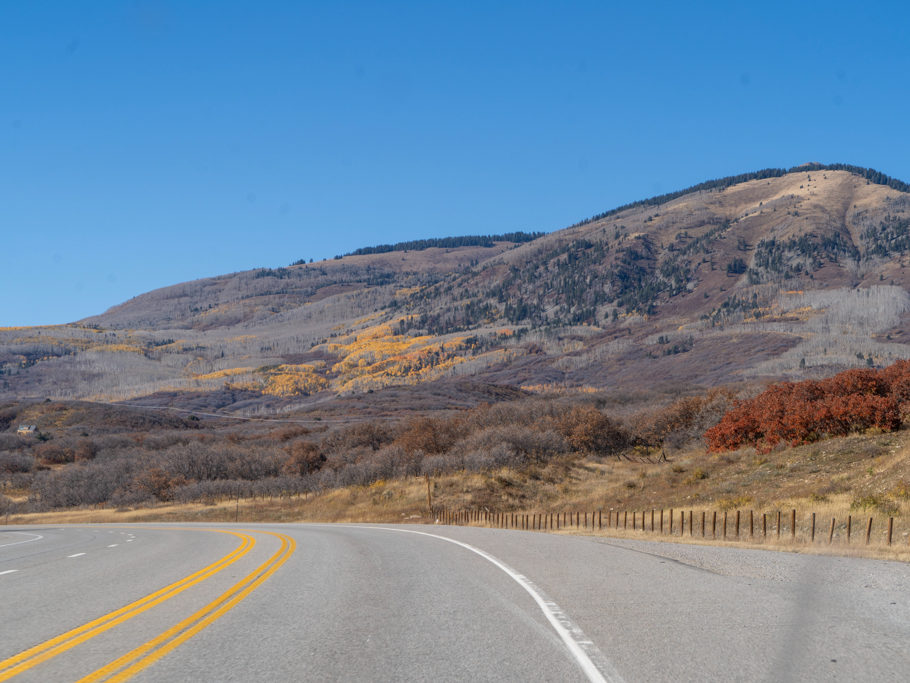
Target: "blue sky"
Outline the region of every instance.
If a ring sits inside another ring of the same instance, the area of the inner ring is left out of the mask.
[[[0,325],[52,324],[78,320],[157,286],[261,266],[282,266],[300,258],[325,258],[366,245],[435,236],[557,229],[614,206],[725,175],[812,161],[854,163],[910,181],[910,40],[910,8],[903,2],[720,3],[516,2],[176,2],[141,0],[134,2],[25,2],[0,4],[0,210],[5,255],[0,270]]]

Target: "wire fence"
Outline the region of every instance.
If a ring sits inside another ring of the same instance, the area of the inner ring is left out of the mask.
[[[436,517],[439,524],[537,531],[577,530],[634,532],[644,535],[737,542],[735,541],[868,546],[892,546],[898,543],[910,544],[910,528],[895,529],[895,517],[857,515],[821,516],[814,512],[800,513],[795,509],[758,512],[754,510],[710,510],[676,509],[624,510],[610,508],[584,511],[536,512],[501,512],[484,509],[438,510]]]

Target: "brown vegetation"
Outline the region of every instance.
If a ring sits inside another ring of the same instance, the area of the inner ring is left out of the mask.
[[[143,410],[110,409],[78,403],[38,403],[7,406],[11,426],[25,416],[41,425],[35,440],[0,432],[0,475],[4,490],[18,492],[20,511],[88,506],[126,506],[272,495],[297,495],[418,475],[438,476],[456,472],[483,472],[505,467],[520,471],[589,456],[646,460],[669,439],[680,443],[695,434],[710,401],[683,399],[664,408],[649,411],[650,419],[637,415],[632,420],[610,415],[586,397],[563,396],[486,404],[467,410],[415,416],[401,421],[391,418],[315,428],[292,424],[275,429],[267,421],[246,423],[245,430],[213,420],[164,418]]]

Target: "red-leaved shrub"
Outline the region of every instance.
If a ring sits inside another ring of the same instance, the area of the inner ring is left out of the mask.
[[[810,442],[825,436],[841,436],[875,427],[889,432],[901,426],[901,407],[910,401],[910,361],[900,361],[882,370],[856,369],[845,371],[824,380],[779,383],[771,386],[753,399],[736,402],[717,425],[707,430],[705,438],[711,451],[731,450],[746,445],[753,445],[760,450],[768,450],[782,441],[794,445]]]

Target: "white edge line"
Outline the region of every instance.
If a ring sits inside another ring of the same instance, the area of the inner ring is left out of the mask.
[[[9,569],[11,570],[0,571],[0,575],[4,575],[14,573],[18,571],[19,570],[13,569]]]
[[[8,543],[0,545],[0,548],[5,547],[26,543],[36,541],[45,538],[41,535],[35,534],[31,534],[27,532],[10,532],[12,533],[29,535],[34,537],[25,540]]]
[[[444,536],[421,531],[383,527],[355,526],[354,528],[383,530],[404,533],[411,533],[435,538],[458,545],[477,554],[490,562],[507,574],[523,588],[532,597],[565,644],[591,683],[621,683],[623,679],[602,656],[598,657],[601,661],[599,666],[595,664],[582,646],[583,642],[596,652],[596,647],[570,619],[562,609],[552,600],[545,599],[540,590],[526,577],[516,571],[494,556],[472,545]]]
[[[74,558],[82,556],[83,556],[87,553],[81,552],[83,553],[78,553],[67,556],[69,558]]]

